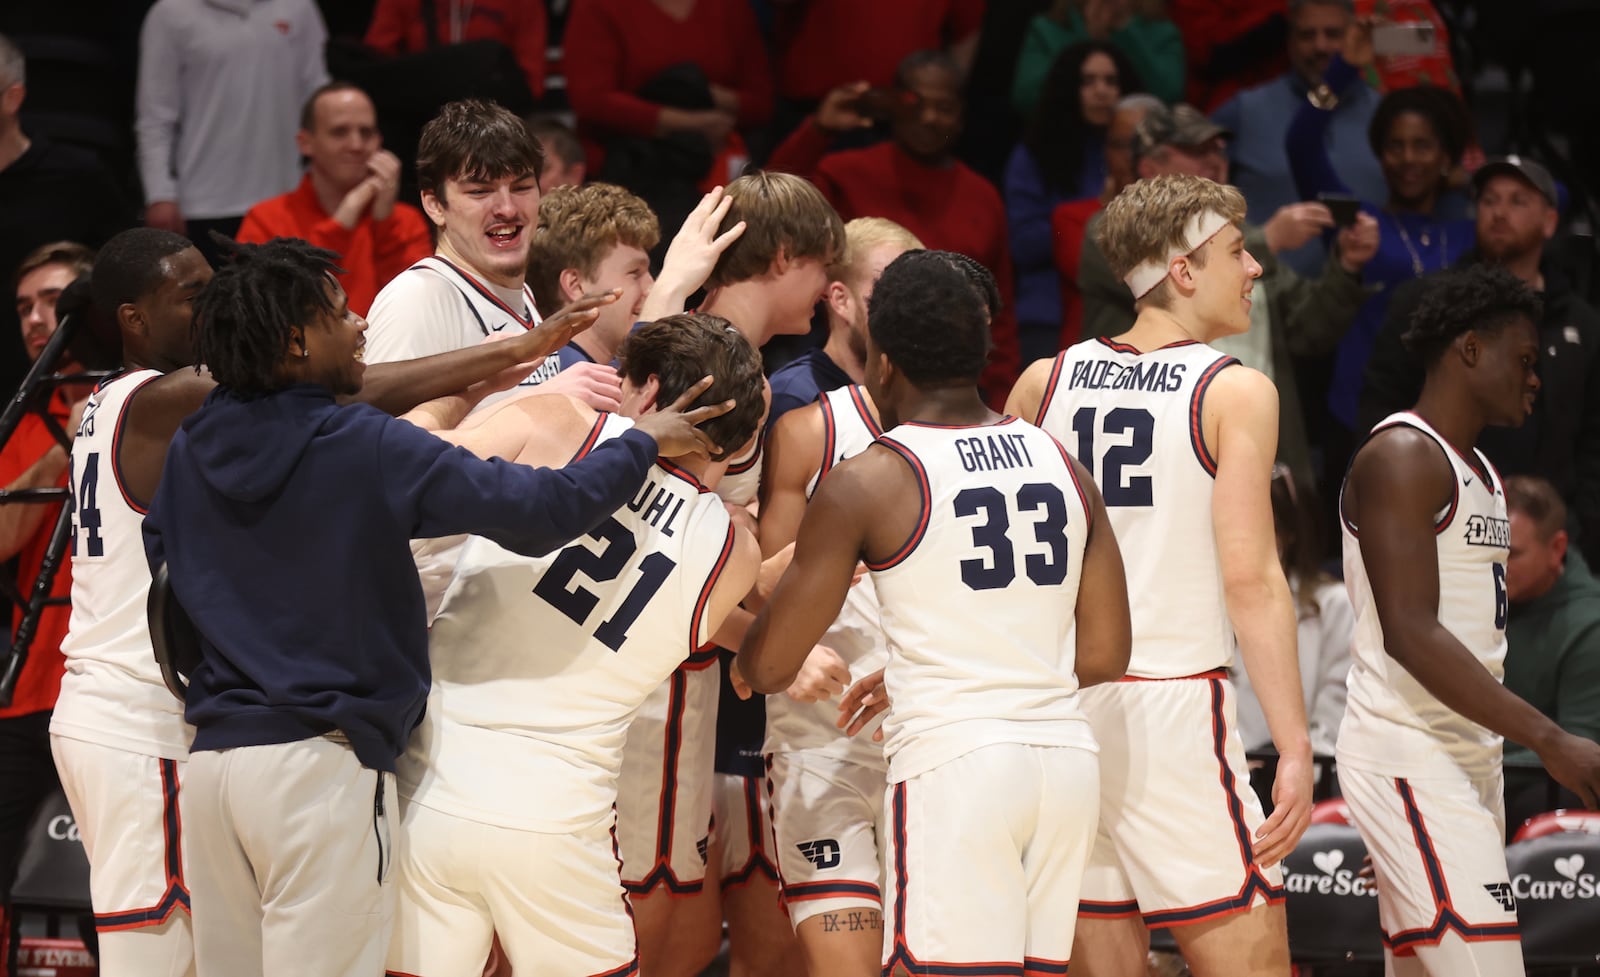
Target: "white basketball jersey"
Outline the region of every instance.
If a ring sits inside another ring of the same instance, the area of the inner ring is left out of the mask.
[[[920,484],[921,525],[901,550],[883,563],[869,565],[876,583],[889,657],[884,679],[891,704],[884,725],[890,782],[898,783],[982,746],[1003,743],[1097,749],[1079,702],[1073,624],[1089,519],[1087,502],[1062,448],[1050,435],[1013,417],[992,425],[949,427],[904,423],[878,440],[912,466]]]
[[[837,729],[838,700],[802,704],[782,693],[767,698],[766,753],[804,750],[877,767],[884,765],[883,746],[873,742],[871,726],[852,737]],[[835,650],[849,667],[852,683],[886,665],[888,654],[880,622],[876,585],[870,574],[849,589],[844,606],[819,643]],[[807,485],[806,494],[809,499],[831,467],[866,450],[882,432],[861,387],[852,385],[824,393],[818,400],[824,424],[825,444],[819,467]]]
[[[1177,343],[1142,353],[1130,346],[1103,338],[1078,343],[1057,355],[1036,422],[1062,442],[1095,478],[1117,537],[1125,566],[1132,621],[1133,648],[1127,674],[1132,677],[1176,679],[1230,665],[1236,642],[1226,609],[1212,520],[1216,465],[1202,438],[1202,401],[1213,377],[1238,360],[1196,342]]]
[[[640,705],[710,634],[705,618],[710,594],[734,547],[732,523],[720,500],[691,475],[662,461],[635,497],[587,536],[544,558],[520,557],[481,537],[469,537],[430,633],[434,680],[426,715],[399,766],[401,792],[432,809],[489,824],[551,833],[592,825],[611,811],[627,726]],[[614,415],[603,415],[589,441],[595,443],[620,435],[631,423]]]
[[[163,375],[155,370],[124,373],[104,382],[91,394],[72,447],[70,483],[73,493],[72,590],[69,632],[61,647],[67,664],[51,723],[51,733],[105,746],[168,759],[186,759],[194,730],[183,721],[183,705],[166,687],[154,658],[147,616],[147,601],[152,580],[143,543],[142,524],[147,510],[145,500],[134,500],[123,487],[116,461],[127,403],[140,388]]]
[[[488,285],[437,254],[421,259],[385,286],[374,301],[366,341],[366,362],[373,363],[400,361],[445,353],[478,345],[490,336],[532,328],[542,320],[529,287],[513,290]],[[427,614],[431,620],[448,585],[465,535],[412,541],[412,549],[424,593]],[[559,371],[559,363],[553,355],[512,390],[524,391],[545,381]],[[474,409],[475,413],[510,397],[512,389],[489,394]]]
[[[1444,705],[1387,652],[1360,546],[1360,528],[1341,516],[1345,581],[1354,608],[1353,663],[1347,679],[1348,701],[1337,744],[1338,762],[1392,776],[1452,775],[1463,769],[1474,776],[1498,770],[1502,755],[1502,738]],[[1477,467],[1462,456],[1418,415],[1402,411],[1377,424],[1373,432],[1400,425],[1410,426],[1436,441],[1451,467],[1454,480],[1452,500],[1435,517],[1439,589],[1438,620],[1498,681],[1503,679],[1506,649],[1505,628],[1508,604],[1504,573],[1509,551],[1509,524],[1504,490],[1498,474],[1481,452],[1474,451]]]
[[[740,455],[730,459],[726,472],[717,484],[716,492],[724,500],[735,505],[747,505],[756,499],[763,467],[764,431],[758,433],[753,445]]]

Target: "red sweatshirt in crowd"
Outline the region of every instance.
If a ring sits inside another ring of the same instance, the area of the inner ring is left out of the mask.
[[[654,136],[661,107],[634,94],[641,86],[668,67],[686,62],[697,63],[710,83],[733,90],[739,97],[738,125],[757,126],[769,120],[773,105],[773,89],[763,40],[748,0],[697,0],[690,15],[680,22],[649,0],[573,0],[565,34],[563,60],[569,98],[589,157],[590,172],[597,172],[603,157],[596,140],[608,134]]]
[[[294,191],[258,203],[246,213],[236,239],[243,243],[263,243],[276,237],[298,237],[339,254],[338,265],[346,272],[339,277],[352,310],[365,317],[378,292],[399,273],[434,251],[427,222],[419,209],[397,202],[389,218],[376,222],[368,212],[353,229],[346,229],[323,210],[307,173]]]
[[[0,718],[12,718],[54,708],[65,666],[60,646],[68,631],[70,608],[66,605],[43,607],[27,660],[18,680],[11,706],[0,710]],[[0,487],[12,483],[58,443],[42,420],[34,413],[25,414],[0,456]],[[16,582],[22,597],[28,598],[37,579],[59,511],[58,503],[45,506],[45,519],[17,553]],[[69,598],[71,590],[70,560],[64,558],[52,582],[51,597]],[[67,425],[72,407],[58,391],[51,400],[50,413],[63,426]],[[23,609],[13,607],[10,617],[12,639],[23,616]],[[68,475],[63,471],[56,487],[67,487]]]
[[[891,86],[897,65],[905,56],[919,50],[944,49],[973,35],[980,29],[985,0],[874,0],[864,3],[859,0],[809,0],[805,3],[785,4],[778,14],[779,92],[788,99],[817,100],[836,86],[864,79],[877,88]]]
[[[523,72],[532,95],[536,98],[543,94],[547,37],[546,11],[542,0],[473,0],[465,4],[457,0],[435,0],[436,35],[442,43],[484,40],[499,41],[511,50]],[[428,48],[427,33],[421,17],[421,0],[378,0],[364,41],[367,46],[390,55],[421,52]]]
[[[825,155],[829,138],[808,121],[779,146],[768,161],[769,168],[809,176],[845,221],[864,216],[884,217],[903,225],[931,248],[966,254],[988,268],[998,283],[1005,309],[992,322],[994,348],[981,385],[991,405],[1002,405],[1018,375],[1020,354],[1013,308],[1014,286],[1004,205],[1000,194],[987,180],[956,159],[936,168],[915,161],[892,142]]]

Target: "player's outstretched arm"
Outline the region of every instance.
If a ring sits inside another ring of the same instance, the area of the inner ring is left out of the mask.
[[[137,502],[148,506],[158,488],[167,450],[182,421],[201,406],[216,384],[207,370],[184,367],[154,380],[131,395],[127,404],[122,435],[116,442],[116,462],[123,487]]]
[[[868,522],[875,517],[878,497],[893,497],[884,481],[900,483],[877,451],[845,461],[826,478],[807,507],[797,535],[792,562],[746,636],[739,654],[739,667],[753,691],[770,694],[786,690],[843,605],[868,536]]]
[[[1034,362],[1026,368],[1010,392],[1004,407],[1005,413],[1033,423],[1038,423],[1038,415],[1043,403],[1044,392],[1054,363],[1054,359],[1045,359]]]
[[[1080,688],[1119,680],[1126,672],[1131,653],[1131,619],[1124,566],[1118,545],[1099,490],[1085,469],[1074,459],[1068,459],[1089,503],[1090,527],[1085,550],[1075,612],[1076,655],[1075,668]]]
[[[1578,794],[1591,809],[1600,797],[1600,744],[1571,735],[1497,681],[1438,619],[1439,581],[1434,516],[1451,497],[1454,475],[1434,441],[1417,432],[1398,427],[1375,436],[1358,454],[1348,478],[1345,494],[1346,513],[1359,529],[1362,559],[1369,579],[1387,653],[1446,706],[1477,723],[1535,750],[1551,776]]]
[[[471,424],[433,432],[441,439],[466,448],[481,458],[499,458],[535,467],[559,467],[573,460],[600,415],[573,397],[540,395],[503,401],[475,414]],[[409,420],[427,404],[402,417]]]
[[[1270,496],[1270,482],[1277,442],[1278,399],[1272,382],[1260,373],[1237,365],[1218,374],[1205,395],[1202,423],[1204,441],[1216,463],[1212,519],[1227,609],[1237,635],[1241,655],[1280,757],[1273,792],[1275,811],[1258,832],[1254,856],[1262,864],[1276,864],[1289,853],[1309,825],[1313,780],[1311,750],[1298,662],[1297,623],[1290,591],[1278,556]]]
[[[477,397],[515,385],[546,355],[564,346],[572,337],[594,323],[600,308],[617,300],[619,289],[580,298],[534,327],[507,339],[417,359],[369,365],[361,392],[353,398],[398,416],[422,403],[474,388]]]

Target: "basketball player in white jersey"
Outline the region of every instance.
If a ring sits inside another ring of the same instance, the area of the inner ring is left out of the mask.
[[[1007,411],[1039,423],[1096,475],[1127,564],[1135,643],[1126,681],[1085,692],[1083,703],[1102,748],[1100,827],[1083,894],[1073,972],[1098,977],[1132,977],[1145,973],[1149,925],[1169,926],[1197,977],[1287,976],[1289,964],[1280,862],[1310,822],[1311,755],[1296,656],[1296,616],[1276,550],[1269,484],[1277,441],[1277,395],[1270,379],[1205,345],[1209,340],[1249,329],[1251,287],[1261,268],[1243,247],[1244,200],[1234,188],[1175,173],[1136,182],[1107,206],[1101,227],[1101,246],[1136,298],[1138,317],[1132,329],[1113,340],[1090,339],[1028,368],[1007,402]],[[1273,816],[1265,822],[1248,777],[1227,668],[1233,657],[1235,635],[1279,753]]]
[[[53,753],[91,864],[91,889],[104,972],[135,977],[192,973],[193,952],[177,802],[192,731],[183,721],[182,705],[165,687],[152,653],[146,613],[150,576],[141,539],[142,520],[157,487],[168,445],[182,420],[198,408],[215,385],[208,375],[190,370],[192,302],[212,276],[210,266],[186,238],[156,229],[136,228],[117,235],[100,251],[94,270],[94,303],[117,320],[122,339],[124,369],[93,392],[79,427],[71,465],[74,512],[73,616],[63,650],[68,665],[51,728]],[[511,340],[420,362],[378,367],[363,392],[371,401],[395,413],[541,356],[595,318],[585,311]]]
[[[1538,392],[1540,296],[1506,271],[1481,265],[1432,277],[1404,339],[1427,369],[1417,406],[1382,420],[1354,456],[1340,496],[1345,576],[1357,617],[1348,704],[1336,747],[1341,789],[1376,868],[1387,972],[1392,977],[1510,977],[1524,974],[1515,905],[1504,853],[1502,736],[1532,745],[1549,773],[1594,808],[1600,793],[1600,745],[1568,733],[1501,684],[1506,649],[1508,518],[1500,474],[1473,446],[1484,425],[1521,426]]]
[[[1066,973],[1080,880],[1095,830],[1099,773],[1094,736],[1078,704],[1080,686],[1117,679],[1126,665],[1130,642],[1124,579],[1115,539],[1092,481],[1050,436],[1028,424],[987,410],[975,385],[987,358],[989,321],[999,299],[992,277],[968,258],[947,252],[914,251],[891,262],[875,288],[869,321],[867,384],[889,433],[827,474],[813,497],[799,531],[792,563],[744,641],[739,665],[756,691],[785,690],[846,600],[856,562],[865,559],[877,590],[890,658],[883,678],[891,701],[884,725],[889,764],[886,926],[883,973]]]
[[[448,103],[424,128],[419,140],[417,170],[423,208],[437,232],[436,253],[398,275],[380,291],[369,314],[368,359],[374,363],[416,358],[471,346],[507,329],[529,329],[542,318],[526,281],[530,241],[536,227],[540,197],[537,181],[543,165],[543,152],[517,116],[496,104],[473,100]],[[546,391],[578,396],[598,409],[616,409],[619,389],[614,372],[601,363],[572,365],[555,378],[533,370],[522,384],[557,383]]]
[[[765,751],[771,788],[772,835],[789,921],[798,936],[811,977],[877,977],[881,972],[882,923],[880,839],[888,834],[882,806],[888,766],[871,730],[851,738],[837,728],[838,700],[847,687],[883,666],[886,656],[873,583],[866,577],[852,589],[843,609],[788,691],[767,699]],[[832,466],[867,449],[881,431],[875,409],[864,389],[868,303],[883,267],[904,252],[923,245],[903,227],[878,218],[859,218],[846,223],[846,250],[832,268],[825,300],[830,332],[826,347],[806,354],[773,375],[773,412],[793,406],[770,424],[762,483],[760,535],[764,557],[771,559],[793,544],[807,502]]]
[[[714,844],[710,836],[714,785],[714,759],[720,674],[716,647],[698,648],[641,708],[629,730],[618,791],[618,842],[637,929],[642,970],[660,977],[693,977],[710,961],[720,940],[720,908],[705,883]],[[809,181],[783,173],[752,173],[733,181],[722,195],[709,194],[684,225],[667,257],[670,264],[683,240],[685,254],[722,247],[705,281],[707,294],[698,311],[725,317],[757,350],[777,334],[801,334],[809,329],[810,315],[827,282],[826,266],[844,246],[844,226],[833,209]],[[711,468],[707,480],[723,500],[740,508],[755,501],[761,469],[760,437],[756,435],[724,464]],[[663,269],[662,280],[643,304],[641,316],[668,315],[682,310],[684,274]],[[725,622],[717,643],[733,649],[751,617],[739,610]]]
[[[525,559],[476,536],[467,543],[430,635],[435,669],[429,708],[399,771],[408,847],[401,858],[400,895],[390,972],[423,975],[474,972],[497,932],[515,973],[620,974],[637,965],[635,938],[614,849],[616,784],[628,722],[639,705],[697,647],[704,644],[753,583],[760,562],[758,545],[700,480],[711,462],[692,455],[663,461],[636,498],[588,536],[545,558]],[[504,428],[525,435],[509,454],[526,465],[559,465],[628,428],[628,419],[674,399],[707,372],[718,378],[702,398],[741,405],[703,427],[712,442],[740,445],[753,434],[762,412],[760,357],[724,319],[682,314],[641,327],[623,345],[623,414],[598,414],[569,398],[529,397],[492,408],[480,425],[456,433],[469,447],[501,439]]]

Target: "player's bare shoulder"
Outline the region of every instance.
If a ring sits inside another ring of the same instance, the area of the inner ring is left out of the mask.
[[[1035,361],[1026,368],[1008,396],[1005,406],[1005,412],[1032,423],[1037,423],[1048,383],[1057,359],[1053,357]]]
[[[1223,444],[1235,433],[1250,435],[1275,447],[1279,414],[1279,396],[1275,383],[1259,370],[1234,362],[1218,370],[1204,387],[1196,390],[1195,396],[1207,448],[1220,462]]]

